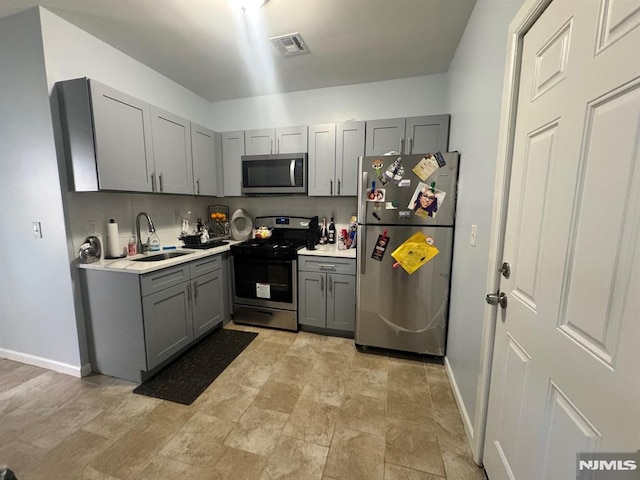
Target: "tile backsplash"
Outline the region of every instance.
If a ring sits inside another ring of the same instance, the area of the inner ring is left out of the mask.
[[[227,205],[231,215],[237,208],[244,208],[252,217],[276,215],[311,217],[318,214],[319,219],[334,217],[337,228],[344,228],[357,210],[356,197],[318,197],[296,196],[268,197],[203,197],[176,195],[162,195],[97,192],[68,192],[67,197],[67,206],[73,240],[74,251],[78,251],[79,247],[87,236],[93,234],[100,236],[105,247],[107,224],[112,217],[118,224],[120,247],[124,249],[130,236],[135,233],[135,219],[138,213],[143,211],[149,214],[153,221],[162,246],[181,246],[182,242],[178,240],[182,225],[182,220],[187,219],[193,227],[199,217],[205,219],[208,205]],[[146,223],[143,219],[141,226],[143,240],[146,240]]]

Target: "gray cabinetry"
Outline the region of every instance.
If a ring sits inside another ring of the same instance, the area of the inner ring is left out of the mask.
[[[64,147],[70,170],[70,187],[77,191],[89,191],[106,190],[148,192],[152,192],[153,150],[151,134],[151,112],[148,104],[93,80],[81,78],[58,83],[57,88],[60,107]]]
[[[131,273],[86,269],[81,270],[92,365],[98,371],[104,374],[139,382],[143,381],[201,336],[229,318],[227,276],[225,266],[229,253],[219,254],[138,276]]]
[[[155,191],[162,193],[187,194],[194,194],[193,181],[191,138],[191,130],[189,121],[153,106],[152,109],[152,129],[154,160],[154,173],[156,181]]]
[[[191,137],[191,144],[193,164],[193,179],[195,195],[218,196],[218,182],[219,176],[218,159],[216,155],[216,144],[217,138],[215,132],[192,122],[190,125]]]
[[[450,115],[433,115],[427,116],[379,120],[367,121],[366,130],[366,155],[382,155],[391,151],[407,154],[418,153],[426,153],[436,151],[447,151],[448,145]]]
[[[249,130],[245,131],[245,155],[276,154],[281,154],[307,152],[307,126],[295,126],[293,127],[280,127],[275,129],[271,128]]]
[[[241,156],[245,154],[245,131],[234,131],[232,132],[223,132],[221,136],[222,140],[222,158],[224,181],[224,196],[241,196],[242,176]]]
[[[147,358],[147,369],[150,370],[164,362],[187,346],[193,339],[193,328],[191,314],[190,283],[186,282],[149,295],[142,298],[146,354]]]
[[[364,154],[365,122],[346,122],[344,123],[309,126],[308,154],[309,164],[309,196],[355,196],[357,191],[357,165],[358,157]]]
[[[353,334],[355,321],[355,280],[355,260],[332,257],[300,256],[299,261],[298,287],[299,295],[299,324],[329,331],[333,330]]]

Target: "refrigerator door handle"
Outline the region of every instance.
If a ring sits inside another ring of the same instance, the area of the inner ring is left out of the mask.
[[[360,226],[357,236],[358,237],[358,243],[360,243],[357,248],[359,250],[357,254],[360,259],[361,264],[360,265],[360,274],[364,276],[366,268],[365,267],[366,263],[366,259],[364,255],[359,255],[359,251],[366,252],[366,230],[364,226]]]

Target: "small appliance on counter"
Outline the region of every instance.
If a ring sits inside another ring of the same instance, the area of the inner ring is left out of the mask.
[[[306,248],[309,250],[315,250],[315,246],[319,241],[320,234],[319,231],[319,220],[318,216],[315,216],[310,219],[309,224],[307,235],[307,239]]]
[[[80,262],[85,264],[94,263],[100,260],[102,255],[102,249],[100,239],[96,236],[88,236],[80,247],[79,252],[79,258]]]

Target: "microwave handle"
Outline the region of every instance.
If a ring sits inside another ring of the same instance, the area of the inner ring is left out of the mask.
[[[295,159],[294,159],[290,161],[290,182],[292,187],[294,187],[296,186],[295,179],[295,163],[296,163]]]

